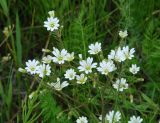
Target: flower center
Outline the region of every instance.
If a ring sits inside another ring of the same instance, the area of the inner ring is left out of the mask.
[[[63,59],[62,55],[61,57],[60,55],[58,58],[58,61],[62,61]]]
[[[31,68],[30,66],[31,71],[34,71],[35,69],[36,68],[32,66]]]
[[[86,70],[91,70],[91,66],[87,65],[86,68]]]
[[[50,25],[52,28],[55,26],[54,22],[51,22]]]

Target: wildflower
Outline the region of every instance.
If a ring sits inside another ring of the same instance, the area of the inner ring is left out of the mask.
[[[87,74],[92,72],[92,68],[96,68],[97,63],[91,63],[93,62],[93,58],[88,57],[87,60],[83,60],[79,62],[81,66],[78,67],[79,71],[82,72],[83,71]]]
[[[64,75],[66,79],[73,80],[75,78],[76,74],[77,73],[73,70],[75,69],[68,69]]]
[[[98,71],[105,75],[108,75],[108,73],[113,71],[116,70],[115,63],[114,65],[113,61],[109,60],[107,63],[104,59],[101,63],[100,61],[100,67],[97,68]]]
[[[49,55],[47,55],[47,56],[42,58],[42,62],[48,64],[50,64],[52,60],[53,57]]]
[[[130,116],[130,121],[127,122],[129,123],[140,123],[144,120],[138,116],[139,117],[132,116],[131,118]]]
[[[55,14],[54,10],[50,11],[47,13],[51,16],[49,17],[54,17],[55,15]]]
[[[39,75],[39,77],[43,78],[45,76],[49,76],[51,73],[51,68],[48,63],[46,66],[46,64],[42,64],[37,67],[37,72]]]
[[[61,50],[63,51],[59,51],[57,48],[53,47],[53,52],[52,52],[55,57],[53,57],[52,61],[53,59],[53,62],[60,64],[64,64],[64,63],[66,59],[67,51],[64,49]]]
[[[100,115],[99,118],[100,121],[102,121],[102,115]]]
[[[122,48],[122,49],[126,58],[127,59],[131,59],[135,56],[133,55],[135,51],[135,49],[133,48],[129,50],[129,47],[127,46],[125,47]]]
[[[111,52],[108,56],[109,61],[110,60],[114,60],[120,62],[126,61],[125,60],[126,58],[124,53],[121,49],[120,47],[116,50],[111,50]]]
[[[18,68],[18,71],[22,73],[26,73],[27,71],[26,70],[22,68]]]
[[[88,123],[87,117],[81,116],[83,117],[79,117],[76,121],[76,123]]]
[[[87,51],[91,54],[98,54],[101,50],[101,43],[95,42],[97,43],[89,45],[89,49],[91,50]]]
[[[3,33],[5,36],[6,37],[8,37],[10,32],[12,28],[10,24],[9,26],[4,28]]]
[[[80,60],[82,60],[82,54],[78,54]]]
[[[31,74],[36,74],[37,70],[37,67],[39,63],[40,62],[34,59],[31,61],[32,60],[28,60],[26,63],[26,67],[25,68],[27,71],[28,72]]]
[[[67,53],[66,57],[66,61],[70,61],[68,62],[73,61],[74,57],[74,52],[70,53]]]
[[[57,30],[59,26],[59,22],[58,18],[55,18],[51,17],[46,19],[48,20],[44,22],[44,27],[46,27],[49,32],[49,30],[52,31]]]
[[[35,97],[36,92],[32,92],[28,97],[30,98],[28,99],[33,99],[34,95]]]
[[[47,83],[50,87],[54,87],[56,89],[54,90],[60,91],[65,87],[66,87],[70,84],[66,81],[65,81],[61,83],[60,82],[60,78],[57,78],[57,82],[55,83],[51,82],[53,83]]]
[[[107,115],[106,113],[106,117],[105,120],[109,122],[107,123],[116,123],[120,121],[121,117],[121,113],[118,111],[116,112],[112,110],[113,111],[110,111]]]
[[[44,49],[43,47],[42,52],[48,53],[51,52],[49,49]]]
[[[78,85],[79,84],[84,84],[87,80],[87,76],[86,78],[84,74],[80,74],[82,75],[77,75],[76,77]]]
[[[123,31],[119,31],[119,36],[122,38],[124,38],[128,36],[127,30]]]
[[[140,69],[140,68],[139,66],[138,68],[136,64],[132,64],[132,65],[129,69],[129,71],[133,74],[137,74]]]
[[[9,61],[11,58],[10,52],[9,54],[8,52],[7,56],[3,56],[2,59],[3,64],[4,63]]]
[[[126,79],[122,78],[121,79],[117,79],[116,83],[113,84],[113,86],[117,91],[121,91],[121,93],[124,89],[128,89],[128,84],[126,83]]]

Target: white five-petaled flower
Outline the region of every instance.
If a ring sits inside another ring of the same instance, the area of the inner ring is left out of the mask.
[[[52,60],[53,60],[53,62],[60,64],[64,64],[64,63],[66,59],[67,51],[64,49],[63,48],[60,52],[57,48],[53,47],[53,51],[52,52],[54,56]]]
[[[130,116],[130,121],[127,122],[129,123],[142,123],[143,119],[138,116],[139,117],[132,116],[131,118]]]
[[[74,52],[70,53],[67,53],[66,57],[66,61],[70,61],[68,62],[73,61],[74,57]]]
[[[87,51],[91,54],[98,54],[101,50],[101,43],[95,42],[97,43],[89,45],[89,49],[91,50]]]
[[[87,74],[92,72],[92,68],[96,68],[97,63],[91,63],[93,62],[93,58],[89,57],[88,56],[87,60],[82,60],[78,63],[80,63],[80,66],[78,68],[81,73],[83,71]]]
[[[126,61],[125,60],[126,58],[124,53],[123,50],[122,51],[120,47],[116,50],[111,50],[110,54],[108,56],[109,61],[110,60],[114,60],[120,62]]]
[[[52,56],[48,55],[44,57],[43,56],[42,61],[43,63],[50,64],[52,60]]]
[[[100,66],[98,67],[97,68],[98,71],[102,73],[100,74],[108,75],[108,73],[113,71],[116,70],[115,64],[114,64],[112,60],[107,61],[103,60],[104,61],[100,62]]]
[[[119,31],[119,36],[122,38],[124,38],[128,36],[128,34],[127,30],[123,31]]]
[[[111,111],[107,114],[106,115],[106,119],[105,117],[106,123],[108,120],[108,123],[118,123],[120,121],[121,117],[121,113],[118,111],[116,112],[112,110],[113,111]]]
[[[36,74],[37,70],[37,67],[39,63],[40,62],[34,59],[31,61],[32,60],[28,60],[26,63],[26,68],[25,66],[26,71],[30,73],[31,74]]]
[[[136,64],[132,64],[132,65],[129,69],[129,71],[133,74],[137,74],[140,69],[140,68],[139,66],[138,68]]]
[[[44,22],[44,27],[46,27],[48,31],[52,31],[57,30],[59,26],[59,22],[58,18],[56,18],[50,17],[46,19],[48,20]]]
[[[76,74],[77,73],[73,70],[75,69],[68,69],[64,75],[66,79],[73,80],[75,78]]]
[[[124,89],[128,89],[128,84],[126,83],[126,79],[122,78],[121,79],[117,79],[116,81],[117,82],[113,84],[113,86],[117,91],[121,91],[121,93]]]
[[[79,84],[85,84],[86,80],[87,82],[87,76],[86,78],[84,74],[80,74],[82,75],[77,75],[76,77],[78,85]]]
[[[50,17],[54,17],[55,15],[55,14],[54,10],[50,11],[48,13]]]
[[[87,117],[81,116],[83,117],[79,117],[76,121],[76,123],[88,123]]]
[[[131,59],[135,56],[133,55],[135,51],[135,49],[133,48],[129,49],[129,47],[127,46],[125,47],[122,48],[122,49],[126,59]]]
[[[65,87],[66,87],[70,84],[66,81],[62,82],[61,84],[60,79],[61,78],[57,78],[57,82],[55,83],[51,82],[53,83],[47,83],[49,86],[55,88],[55,90],[60,91]]]
[[[49,64],[45,65],[47,64],[42,64],[38,66],[37,69],[37,74],[39,74],[39,77],[43,78],[45,76],[49,76],[51,73],[51,68]]]

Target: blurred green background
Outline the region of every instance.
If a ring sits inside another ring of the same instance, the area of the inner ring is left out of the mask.
[[[60,25],[63,25],[59,38],[53,33],[50,40],[49,49],[55,46],[60,48],[64,47],[71,52],[71,51],[76,51],[77,55],[79,53],[85,54],[88,44],[98,41],[102,42],[103,49],[105,49],[105,53],[108,54],[110,50],[119,44],[118,30],[122,30],[127,29],[129,34],[128,38],[126,42],[130,46],[136,48],[136,53],[141,69],[141,74],[144,79],[137,87],[138,90],[142,90],[147,96],[143,109],[148,115],[153,117],[149,121],[149,123],[153,123],[160,118],[159,114],[155,108],[159,109],[160,101],[159,95],[160,93],[160,0],[62,0],[0,0],[0,123],[17,121],[17,116],[21,107],[22,101],[26,93],[30,91],[29,87],[30,83],[29,80],[22,76],[17,72],[17,68],[24,65],[25,61],[29,59],[37,58],[37,59],[42,57],[41,49],[44,48],[49,35],[49,32],[43,27],[43,23],[48,16],[48,11],[53,10],[60,21]],[[11,24],[11,28],[8,34],[4,34],[3,29]],[[11,57],[7,57],[9,53]]]

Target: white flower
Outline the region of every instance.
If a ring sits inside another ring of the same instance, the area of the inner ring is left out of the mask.
[[[98,54],[101,50],[101,43],[95,42],[97,43],[89,45],[89,49],[91,50],[87,51],[91,54]]]
[[[60,82],[60,78],[57,78],[57,82],[55,83],[51,82],[53,83],[47,83],[50,87],[54,87],[57,91],[61,91],[63,88],[68,86],[70,84],[66,81],[62,82],[61,84]]]
[[[102,121],[102,115],[100,115],[99,118],[100,121]]]
[[[123,49],[122,51],[120,47],[116,50],[111,50],[111,52],[108,56],[109,61],[110,60],[114,60],[120,62],[127,60],[126,59],[125,55],[123,51]]]
[[[117,79],[116,83],[113,84],[113,86],[117,91],[121,91],[121,93],[124,89],[128,89],[128,84],[126,83],[126,79],[122,78],[121,79]]]
[[[129,50],[129,47],[127,46],[125,47],[122,48],[122,49],[126,58],[127,59],[131,59],[135,56],[133,55],[135,51],[135,49],[133,48]]]
[[[116,112],[112,110],[113,111],[110,111],[107,115],[106,113],[106,117],[105,120],[109,122],[107,123],[116,123],[120,121],[121,117],[121,113],[118,111]]]
[[[36,74],[37,70],[37,67],[39,63],[40,62],[34,59],[31,61],[32,60],[28,60],[26,63],[26,68],[25,66],[26,71],[30,73],[31,74]]]
[[[84,84],[87,80],[87,76],[86,78],[84,74],[80,74],[82,75],[77,75],[76,77],[78,85],[79,84]]]
[[[73,70],[75,69],[68,69],[64,75],[66,79],[73,80],[75,78],[76,74],[77,73]]]
[[[47,13],[51,16],[49,17],[54,17],[55,15],[55,14],[54,10],[50,11]]]
[[[130,116],[130,121],[127,122],[129,123],[142,123],[143,119],[138,116],[139,117],[132,116],[131,118]]]
[[[22,68],[18,68],[18,71],[24,73],[28,72],[26,70]]]
[[[66,57],[66,61],[70,61],[68,62],[73,61],[74,57],[74,52],[70,53],[67,53]]]
[[[84,59],[82,58],[82,54],[78,54],[80,60]]]
[[[79,62],[81,66],[78,67],[79,71],[82,72],[83,71],[87,74],[92,72],[92,68],[96,68],[97,63],[91,63],[93,62],[93,58],[88,57],[87,60],[83,60]]]
[[[57,30],[59,26],[59,22],[58,18],[55,18],[51,17],[46,19],[48,20],[44,22],[44,27],[46,27],[48,31],[52,31]]]
[[[109,61],[102,60],[104,61],[100,62],[100,67],[97,67],[97,70],[103,74],[106,75],[108,75],[108,73],[113,71],[116,70],[115,63],[114,65],[113,61],[109,60]]]
[[[88,123],[87,117],[81,116],[83,117],[79,117],[76,121],[76,123]]]
[[[42,62],[48,64],[50,64],[53,58],[52,56],[48,55],[47,56],[42,58]]]
[[[122,38],[124,38],[128,36],[127,30],[123,31],[119,31],[119,36]]]
[[[140,68],[139,66],[138,68],[136,64],[132,64],[132,65],[129,69],[129,71],[133,74],[137,74],[140,69]]]
[[[64,49],[61,50],[63,51],[59,51],[57,48],[53,47],[53,52],[52,52],[55,57],[53,57],[53,62],[60,64],[64,64],[64,63],[66,59],[67,51]]]
[[[51,68],[48,63],[46,66],[46,64],[42,64],[37,67],[37,72],[39,75],[39,77],[43,78],[45,76],[49,76],[51,73]]]
[[[28,99],[33,99],[34,95],[35,97],[36,92],[35,91],[33,92],[28,96],[30,98]]]

